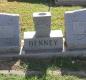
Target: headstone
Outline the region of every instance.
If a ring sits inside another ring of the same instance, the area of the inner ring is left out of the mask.
[[[69,11],[65,12],[65,32],[67,47],[67,49],[71,49],[69,50],[74,49],[85,49],[86,47],[86,9],[79,9],[81,10]]]
[[[35,26],[36,33],[36,37],[49,37],[50,32],[51,18],[51,14],[48,12],[42,12],[44,13],[38,12],[40,13],[33,13],[33,19]]]
[[[55,31],[51,31],[50,36],[51,37],[47,37],[35,38],[34,37],[36,33],[37,32],[26,32],[24,33],[25,37],[24,35],[25,43],[25,49],[28,50],[36,50],[40,49],[38,50],[43,49],[57,49],[62,50],[62,45],[63,47],[62,42],[63,44],[62,39],[62,32],[59,30],[53,30]],[[57,35],[56,36],[56,34],[57,34]]]
[[[50,30],[51,22],[51,13],[49,12],[36,12],[38,13],[33,13],[33,18],[35,26],[36,31],[26,32],[24,32],[24,50],[29,51],[27,50],[31,51],[35,51],[35,50],[39,51],[44,50],[44,51],[49,50],[53,50],[62,51],[63,45],[63,38],[62,31],[60,30]]]
[[[56,5],[86,5],[86,0],[54,0]]]
[[[0,52],[8,52],[6,51],[11,52],[19,52],[20,46],[20,39],[19,36],[20,38],[20,34],[19,21],[19,15],[17,14],[12,14],[4,13],[0,13]]]

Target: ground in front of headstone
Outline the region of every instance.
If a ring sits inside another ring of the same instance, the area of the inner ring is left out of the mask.
[[[31,59],[33,60],[25,60],[25,59],[22,61],[21,61],[17,59],[10,58],[8,59],[0,59],[0,74],[13,74],[20,75],[31,76],[35,76],[33,75],[38,76],[43,76],[47,74],[52,75],[61,75],[59,76],[63,75],[61,76],[66,75],[70,75],[82,77],[86,77],[86,70],[85,65],[86,67],[86,62],[84,59],[83,61],[81,60],[72,61],[61,59],[56,59],[59,60],[55,62],[52,60],[47,59],[45,60],[38,60],[40,59],[36,60]]]
[[[70,60],[65,61],[63,60],[62,59],[61,64],[58,65],[59,61],[58,61],[57,65],[61,67],[57,68],[56,67],[51,69],[51,70],[48,71],[48,74],[53,75],[57,75],[55,76],[59,75],[66,76],[64,75],[76,76],[82,78],[86,78],[86,60],[82,60],[76,59],[77,60],[72,60],[70,64]]]
[[[15,58],[16,59],[12,58],[8,58],[10,59],[6,58],[2,59],[0,57],[0,70],[9,70],[7,71],[14,70],[18,70],[16,71],[21,70],[23,70],[20,64],[20,60],[19,60]]]

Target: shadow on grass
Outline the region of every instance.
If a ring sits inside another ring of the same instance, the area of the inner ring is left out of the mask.
[[[8,0],[8,2],[14,2],[12,1],[23,2],[35,4],[43,4],[49,6],[54,6],[54,1],[52,0]]]
[[[71,57],[67,58],[69,57],[61,58],[62,57],[58,58],[57,58],[54,63],[54,66],[59,66],[61,69],[61,75],[64,76],[65,75],[76,76],[80,78],[85,78],[86,80],[86,61],[85,57],[84,59],[76,57],[77,58],[69,58]]]
[[[55,4],[55,1],[53,0],[8,0],[8,2],[13,2],[14,1],[18,2],[22,2],[34,4],[42,4],[46,5],[50,7],[57,7],[61,6],[68,7],[76,6],[80,6],[85,8],[86,6],[86,5],[82,5],[78,4],[78,5],[69,4],[65,5],[67,4],[62,4],[58,5],[60,4]]]
[[[34,3],[32,4],[37,3],[46,3],[47,1],[47,3],[51,1],[52,0],[8,0],[8,2],[14,2],[12,1],[23,2],[28,2],[26,3],[30,2],[28,3]]]
[[[29,79],[31,76],[31,78],[36,76],[38,78],[44,78],[44,80],[45,80],[46,74],[46,70],[47,72],[48,67],[50,67],[50,59],[44,59],[46,60],[42,59],[27,59],[25,60],[24,58],[23,62],[27,65],[26,72],[26,78],[27,80],[29,75]]]
[[[76,74],[74,73],[71,74],[67,72],[69,71],[73,72],[71,71],[78,71],[82,70],[86,71],[86,63],[82,63],[78,60],[80,59],[74,58],[67,58],[69,57],[65,58],[60,57],[56,58],[55,57],[51,59],[50,58],[48,59],[27,59],[25,60],[24,58],[23,62],[27,65],[26,72],[26,79],[28,79],[28,75],[30,79],[30,77],[33,78],[31,77],[36,76],[38,78],[43,78],[41,79],[46,80],[46,76],[47,72],[48,69],[53,70],[54,70],[54,71],[59,69],[60,67],[61,73],[62,76],[67,75],[78,76],[76,77],[82,78],[86,77],[86,76],[81,75],[77,75],[77,72]]]

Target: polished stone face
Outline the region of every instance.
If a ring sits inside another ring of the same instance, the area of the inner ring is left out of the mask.
[[[71,49],[82,49],[86,48],[86,9],[79,9],[81,10],[71,11],[67,11],[65,14],[65,28],[66,42],[68,47],[66,48]]]
[[[43,47],[47,46],[45,47],[49,46],[48,47],[52,46],[56,46],[58,41],[59,40],[57,40],[53,38],[51,39],[47,38],[43,39],[45,38],[41,39],[43,38],[39,39],[33,40],[29,40],[29,42],[28,42],[30,47]]]
[[[27,44],[28,46],[28,50],[36,50],[40,49],[38,50],[43,49],[54,49],[59,48],[63,45],[58,44],[60,43],[58,42],[62,43],[62,41],[59,41],[62,39],[54,38],[42,38],[44,39],[41,38],[39,39],[29,39]]]
[[[3,50],[4,48],[7,49],[13,49],[14,48],[15,49],[16,47],[16,51],[19,47],[20,45],[20,38],[19,40],[20,35],[18,34],[20,34],[19,21],[19,15],[15,14],[14,14],[0,13],[0,50]]]

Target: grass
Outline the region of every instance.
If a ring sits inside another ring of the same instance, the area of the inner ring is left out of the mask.
[[[0,80],[82,80],[77,77],[71,76],[65,76],[67,75],[63,76],[55,76],[47,75],[46,79],[45,77],[39,79],[36,77],[28,78],[30,77],[26,78],[22,76],[12,75],[6,75],[0,74]],[[81,79],[84,80],[86,79]]]
[[[26,3],[27,2],[14,2],[0,3],[0,12],[15,13],[20,14],[20,26],[22,27],[21,30],[24,31],[29,31],[27,30],[31,31],[34,30],[33,18],[32,17],[33,12],[43,12],[48,11],[49,8],[47,3],[43,3],[46,2],[41,0],[41,1],[36,0],[38,1],[32,0],[30,2],[30,0]],[[64,30],[64,13],[65,11],[74,10],[82,8],[83,7],[78,6],[62,7],[64,6],[57,7],[53,6],[55,7],[51,7],[50,11],[52,14],[52,22],[51,29],[55,29],[53,30],[58,29]]]
[[[34,59],[30,60],[32,59],[25,60],[23,66],[24,64],[24,68],[26,68],[26,72],[30,70],[35,71],[41,71],[42,73],[43,74],[39,76],[35,75],[38,77],[42,76],[40,77],[43,78],[48,78],[43,80],[50,80],[48,79],[53,80],[81,80],[79,79],[84,80],[86,79],[86,78],[83,78],[79,76],[74,74],[69,74],[71,75],[67,74],[68,73],[63,71],[67,70],[74,71],[78,71],[82,70],[85,71],[86,69],[86,62],[85,64],[78,62],[80,61],[76,58],[72,58],[68,57],[70,58],[66,57],[64,58],[60,57],[56,58],[55,57],[49,60],[49,59],[42,60],[44,59]],[[61,70],[62,77],[60,74],[59,75],[56,73],[54,71],[58,71],[56,70]],[[23,62],[22,60],[21,62]],[[53,71],[54,73],[53,75]]]

